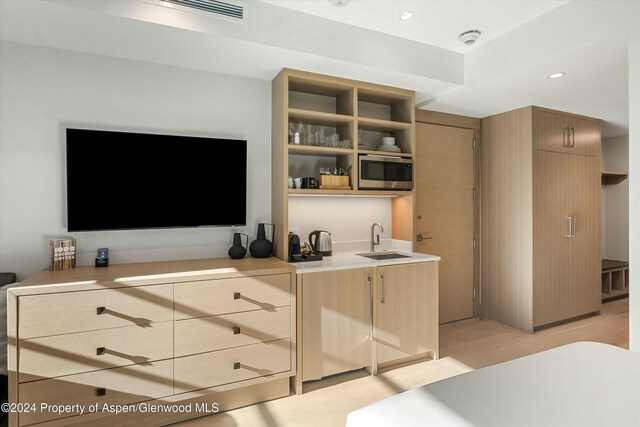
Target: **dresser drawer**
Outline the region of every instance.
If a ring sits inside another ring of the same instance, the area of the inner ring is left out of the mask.
[[[126,288],[60,293],[19,297],[19,338],[21,339],[135,325],[141,325],[173,319],[173,284]]]
[[[157,360],[173,358],[173,322],[169,321],[139,326],[133,326],[37,338],[19,341],[18,349],[19,369],[19,382],[25,382],[123,366]]]
[[[290,355],[291,357],[290,339],[256,344],[224,350],[179,358],[174,359],[175,393],[179,393],[206,388],[288,371],[291,369]]]
[[[177,357],[241,346],[280,339],[290,338],[291,332],[290,306],[277,308],[273,310],[258,310],[218,316],[209,316],[200,318],[175,321],[175,356]]]
[[[60,414],[52,412],[40,412],[41,403],[52,405],[70,405],[74,408],[85,406],[85,413],[89,405],[99,404],[100,410],[105,403],[112,405],[118,405],[134,403],[171,395],[173,391],[173,360],[142,364],[87,373],[28,383],[20,384],[18,390],[19,399],[21,403],[36,403],[38,412],[24,412],[19,415],[19,424],[24,425],[71,416],[79,414],[77,410]]]
[[[261,309],[269,309],[280,306],[290,305],[291,298],[290,283],[291,278],[290,274],[279,274],[275,275],[234,278],[175,284],[175,319],[177,320]]]

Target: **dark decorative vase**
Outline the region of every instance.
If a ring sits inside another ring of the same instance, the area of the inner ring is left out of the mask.
[[[230,258],[235,259],[242,259],[246,254],[247,250],[246,245],[248,245],[248,235],[241,233],[234,233],[233,238],[233,246],[229,249],[228,254]],[[246,242],[245,246],[242,245],[241,236],[246,236]]]
[[[255,258],[266,258],[271,256],[273,252],[273,243],[266,238],[265,229],[265,225],[269,225],[273,226],[273,231],[272,235],[275,235],[275,225],[271,224],[259,223],[258,228],[257,239],[252,242],[249,248],[251,255]]]

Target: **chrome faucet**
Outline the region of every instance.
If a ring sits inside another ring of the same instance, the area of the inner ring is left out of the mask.
[[[377,225],[379,228],[381,233],[385,231],[384,230],[382,226],[379,222],[375,222],[371,227],[371,237],[370,248],[370,252],[375,252],[375,245],[380,245],[380,238],[379,234],[376,235],[376,239],[374,242],[374,238],[375,228]]]

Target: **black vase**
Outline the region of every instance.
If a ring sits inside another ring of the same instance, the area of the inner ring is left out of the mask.
[[[246,247],[242,245],[241,236],[245,236],[248,244],[248,235],[241,233],[234,233],[233,240],[233,246],[229,249],[228,254],[230,258],[235,259],[242,259],[246,255],[247,249]]]
[[[266,238],[265,231],[265,225],[269,225],[273,226],[273,235],[275,235],[275,225],[271,224],[259,223],[258,228],[257,239],[252,242],[249,248],[251,255],[255,258],[266,258],[271,256],[273,252],[273,243]]]

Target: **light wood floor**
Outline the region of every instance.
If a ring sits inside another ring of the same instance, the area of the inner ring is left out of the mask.
[[[531,335],[489,320],[470,319],[443,325],[440,329],[441,358],[436,361],[430,361],[391,370],[373,377],[358,373],[349,374],[346,378],[334,378],[317,383],[301,396],[292,396],[183,423],[180,427],[325,427],[344,426],[349,412],[394,394],[476,369],[502,362],[576,341],[597,341],[628,348],[628,299],[623,299],[604,304],[600,315],[552,328]]]

